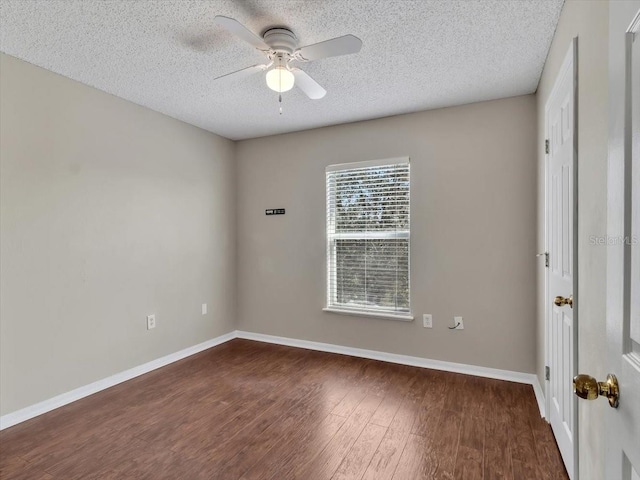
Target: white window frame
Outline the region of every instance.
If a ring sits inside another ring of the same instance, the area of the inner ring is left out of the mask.
[[[322,311],[331,313],[406,321],[414,320],[411,308],[411,275],[410,260],[411,244],[410,237],[411,223],[409,214],[409,227],[406,231],[386,232],[330,233],[329,228],[330,204],[331,200],[327,192],[326,205],[326,229],[325,233],[326,241],[326,304]],[[409,313],[395,313],[381,308],[379,312],[374,308],[342,308],[334,306],[336,302],[331,300],[332,290],[331,285],[336,283],[336,271],[331,269],[331,258],[335,256],[335,240],[344,239],[367,239],[365,238],[380,239],[390,238],[397,239],[409,239],[408,267]],[[410,165],[410,157],[397,157],[392,158],[330,165],[326,167],[326,173],[338,171],[372,167],[405,164]],[[409,197],[409,211],[411,201]]]

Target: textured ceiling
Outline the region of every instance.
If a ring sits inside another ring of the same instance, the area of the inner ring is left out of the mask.
[[[0,50],[6,53],[152,109],[232,139],[243,139],[535,92],[564,0],[448,0],[208,0],[1,0],[0,5]],[[310,100],[297,88],[283,94],[284,115],[278,115],[277,94],[266,87],[263,73],[241,81],[212,80],[217,76],[261,62],[264,55],[212,23],[216,14],[233,17],[258,34],[273,26],[287,26],[295,32],[303,46],[346,34],[354,34],[364,42],[361,53],[299,65],[329,91],[322,100]]]

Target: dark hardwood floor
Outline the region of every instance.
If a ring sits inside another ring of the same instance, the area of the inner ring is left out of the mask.
[[[234,340],[0,432],[0,479],[238,479],[311,480],[334,479],[398,480],[437,479],[567,479],[550,427],[540,417],[531,386],[242,340]]]

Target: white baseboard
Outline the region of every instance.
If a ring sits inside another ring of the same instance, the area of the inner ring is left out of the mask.
[[[242,331],[236,331],[237,338],[259,341],[263,342],[352,356],[383,361],[393,363],[465,374],[488,378],[503,380],[532,385],[540,411],[542,417],[544,417],[544,397],[536,374],[525,373],[450,362],[363,349],[276,336]]]
[[[532,374],[416,357],[310,341],[242,331],[234,331],[215,338],[103,379],[0,417],[0,431],[113,386],[226,342],[235,338],[239,338],[281,345],[365,358],[399,364],[439,370],[528,384],[532,385],[542,418],[544,415],[544,395],[536,375]]]
[[[236,338],[236,332],[234,331],[179,351],[111,376],[24,408],[0,417],[0,430],[10,427],[98,392],[172,363],[223,343]]]
[[[546,403],[545,400],[544,391],[540,385],[538,378],[536,374],[532,384],[534,391],[535,396],[537,401],[540,413],[542,418],[546,418],[546,411],[545,413],[546,407],[545,408]]]

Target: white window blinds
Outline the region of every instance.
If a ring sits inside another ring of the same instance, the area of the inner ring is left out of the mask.
[[[408,158],[375,161],[329,166],[326,172],[327,208],[327,307],[366,313],[406,314],[410,312],[409,260],[410,232],[410,171]]]

